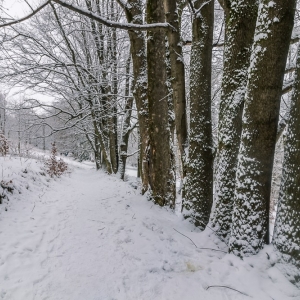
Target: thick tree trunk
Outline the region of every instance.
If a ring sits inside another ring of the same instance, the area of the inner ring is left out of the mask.
[[[297,68],[295,76],[293,96],[291,100],[290,115],[284,152],[283,175],[281,186],[277,212],[273,239],[273,243],[276,249],[280,251],[284,260],[293,264],[300,269],[300,187],[300,105],[300,46],[298,46]],[[294,279],[300,283],[300,272],[297,278]]]
[[[134,80],[133,93],[136,104],[138,116],[140,143],[140,161],[141,169],[140,167],[142,183],[142,195],[148,190],[149,184],[149,141],[148,122],[149,114],[147,92],[147,71],[146,48],[145,34],[143,32],[135,31],[128,31],[129,35],[131,47],[130,46],[133,65],[133,72]],[[144,4],[142,0],[128,0],[128,4],[124,7],[128,23],[143,24],[143,14]],[[122,6],[122,2],[118,1],[121,4]]]
[[[269,239],[269,208],[272,171],[280,103],[282,86],[286,62],[293,25],[296,0],[261,0],[259,5],[258,18],[256,27],[249,71],[243,118],[241,141],[238,159],[235,198],[229,251],[240,256],[256,254]]]
[[[200,228],[204,229],[209,220],[213,199],[213,173],[212,134],[211,111],[211,77],[212,55],[214,12],[214,0],[207,3],[203,0],[194,1],[195,7],[195,11],[192,27],[193,39],[192,43],[190,85],[190,122],[189,145],[189,151],[187,165],[186,181],[184,186],[185,196],[183,203],[183,213],[186,218],[190,218],[193,223]],[[202,6],[200,12],[196,12]]]
[[[169,55],[171,67],[171,84],[173,91],[173,96],[175,116],[175,127],[179,151],[182,162],[182,169],[184,169],[185,161],[185,150],[187,146],[188,141],[187,140],[188,136],[187,129],[186,105],[185,92],[185,71],[183,58],[182,45],[180,31],[179,9],[178,0],[164,0],[164,4],[166,17],[166,21],[173,26],[175,30],[168,30]]]
[[[214,213],[213,211],[212,225],[227,242],[230,235],[234,197],[237,160],[240,142],[240,138],[242,129],[242,116],[247,80],[248,70],[250,63],[251,48],[253,41],[258,8],[257,0],[242,0],[233,5],[231,0],[227,0],[229,7],[224,6],[225,16],[225,38],[224,61],[224,66],[222,82],[222,91],[219,112],[217,158],[218,162],[216,174],[217,181],[216,192],[216,203]]]
[[[174,206],[175,200],[175,176],[172,164],[174,155],[170,145],[171,137],[169,122],[168,91],[167,87],[165,37],[165,33],[162,29],[154,31],[148,31],[147,42],[148,87],[149,115],[150,156],[151,165],[150,172],[150,183],[153,201],[161,206],[167,205]],[[147,24],[164,22],[165,18],[163,0],[147,0]]]

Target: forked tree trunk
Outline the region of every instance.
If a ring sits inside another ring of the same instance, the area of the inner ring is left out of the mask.
[[[286,62],[293,25],[296,0],[261,0],[259,4],[258,18],[256,27],[249,71],[243,118],[241,141],[238,159],[236,186],[231,235],[229,243],[229,251],[240,256],[245,256],[255,254],[262,248],[264,244],[269,242],[269,207],[272,172],[274,154],[282,86]]]
[[[284,260],[293,264],[300,269],[300,187],[300,105],[300,46],[298,46],[297,69],[296,69],[293,95],[291,100],[290,115],[287,132],[286,142],[284,150],[283,176],[281,185],[273,239],[273,243],[276,249],[280,251]],[[300,272],[294,279],[300,283]]]
[[[213,174],[212,133],[211,110],[211,78],[212,56],[213,33],[214,15],[214,1],[199,0],[194,2],[194,15],[192,27],[193,40],[192,41],[190,85],[190,122],[189,145],[189,151],[187,163],[187,171],[184,188],[183,211],[185,218],[190,218],[193,223],[202,229],[205,228],[209,220],[213,199]],[[196,11],[202,7],[200,11]]]
[[[168,91],[166,83],[167,78],[166,73],[166,61],[165,38],[165,34],[164,30],[158,30],[154,31],[148,31],[147,35],[147,54],[148,76],[148,85],[149,117],[150,154],[151,167],[150,170],[150,183],[153,201],[161,206],[169,205],[173,207],[175,203],[175,178],[172,164],[174,155],[170,145],[171,137],[169,122]],[[147,0],[147,24],[165,22],[165,17],[163,4],[163,0]]]
[[[233,0],[229,0],[224,4],[225,20],[225,38],[224,61],[224,66],[222,82],[222,89],[219,112],[217,156],[216,191],[216,195],[215,199],[216,203],[212,219],[212,225],[218,231],[218,235],[223,237],[227,242],[230,235],[234,197],[237,160],[240,142],[240,138],[242,129],[242,116],[247,80],[248,70],[250,63],[251,48],[253,41],[258,8],[257,0],[241,0],[232,5]]]

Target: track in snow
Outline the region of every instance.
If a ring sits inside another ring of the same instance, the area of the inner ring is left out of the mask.
[[[197,249],[188,239],[174,231],[174,228],[188,236],[200,247],[224,249],[224,245],[209,232],[199,233],[192,226],[169,210],[160,208],[147,201],[127,184],[112,176],[86,169],[76,169],[71,176],[49,184],[50,188],[45,189],[44,193],[32,194],[32,198],[19,201],[0,219],[0,299],[11,300],[43,300],[101,300],[126,299],[130,300],[189,299],[221,300],[226,299],[246,299],[249,298],[232,290],[221,288],[205,289],[210,285],[226,285],[237,289],[259,300],[270,299],[300,299],[299,293],[283,276],[277,269],[271,266],[264,252],[260,257],[242,261],[234,256],[208,250]]]

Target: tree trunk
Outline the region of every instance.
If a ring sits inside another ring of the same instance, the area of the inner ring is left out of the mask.
[[[276,249],[280,251],[284,260],[293,264],[300,269],[300,184],[300,46],[298,46],[297,69],[295,74],[294,89],[293,95],[291,100],[290,117],[288,124],[286,142],[284,152],[283,175],[281,186],[277,212],[273,239],[273,243]],[[298,278],[295,278],[296,281],[300,282],[300,274],[298,274]]]
[[[132,60],[133,64],[133,76],[134,78],[133,93],[136,104],[138,115],[140,146],[140,153],[139,157],[141,166],[140,170],[142,182],[142,195],[148,190],[149,184],[149,141],[148,122],[149,114],[147,92],[147,71],[146,48],[145,35],[143,32],[135,31],[130,31],[128,32],[130,40]],[[142,0],[128,0],[128,5],[124,7],[128,23],[143,24],[143,14],[144,4]],[[119,0],[118,2],[122,4]]]
[[[242,129],[242,116],[247,80],[248,70],[250,63],[251,48],[253,41],[258,8],[257,0],[240,0],[236,5],[232,5],[232,0],[228,1],[229,7],[224,6],[226,24],[225,22],[225,33],[224,65],[222,83],[222,91],[219,112],[217,157],[218,161],[216,179],[217,177],[216,196],[216,203],[214,213],[213,211],[212,225],[218,231],[218,235],[223,237],[227,242],[230,235],[234,197],[237,160],[240,142],[240,138]]]
[[[187,126],[185,90],[185,71],[183,58],[182,45],[180,31],[179,9],[178,0],[164,0],[164,4],[166,17],[166,21],[173,26],[175,30],[169,30],[168,33],[169,53],[171,68],[171,84],[173,91],[173,96],[175,116],[175,125],[178,147],[179,148],[182,166],[182,169],[184,169],[185,161],[185,150],[187,146],[188,141]],[[185,173],[183,171],[183,176]]]
[[[112,71],[111,80],[111,88],[110,107],[109,111],[110,111],[109,123],[110,123],[109,133],[110,155],[111,162],[114,174],[118,172],[118,164],[119,160],[118,155],[118,134],[117,111],[117,102],[118,84],[117,82],[118,78],[117,71],[118,73],[117,62],[117,41],[116,28],[112,28],[111,33],[112,37],[110,43],[109,41],[109,46],[110,56],[112,60],[111,73]],[[110,13],[112,22],[117,20],[115,13],[114,0],[110,2]]]
[[[148,87],[149,115],[150,156],[151,165],[150,172],[150,183],[153,201],[161,206],[167,205],[174,206],[175,200],[175,178],[172,165],[173,159],[173,150],[170,145],[171,137],[169,122],[168,91],[167,89],[165,35],[164,30],[157,30],[155,31],[148,31],[147,42]],[[165,22],[165,17],[164,13],[163,0],[147,0],[147,24]]]
[[[129,79],[131,56],[128,57],[126,64],[126,76],[127,74],[125,85],[125,113],[123,121],[122,133],[120,145],[120,158],[119,169],[120,177],[123,181],[125,177],[125,174],[126,164],[127,158],[128,143],[130,132],[130,127],[132,111],[133,101],[133,97],[129,97],[130,93],[130,77]]]
[[[193,38],[192,43],[190,85],[190,120],[189,149],[186,180],[184,188],[185,194],[183,205],[183,213],[186,218],[190,218],[193,223],[202,229],[205,228],[209,220],[213,199],[213,173],[212,134],[211,111],[211,77],[212,55],[214,12],[214,1],[209,1],[199,0],[194,2],[194,15],[192,27]],[[196,11],[202,6],[201,11]]]
[[[254,42],[251,56],[243,118],[241,141],[238,159],[235,198],[229,251],[240,256],[256,254],[269,240],[269,205],[273,162],[282,86],[286,62],[293,25],[296,0],[260,0],[257,24],[255,31]]]

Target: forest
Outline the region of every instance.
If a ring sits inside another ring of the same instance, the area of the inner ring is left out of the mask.
[[[226,251],[242,259],[256,255],[267,245],[272,245],[281,261],[299,270],[289,276],[294,284],[300,282],[300,45],[299,1],[293,0],[49,0],[34,2],[25,0],[30,11],[18,19],[12,18],[1,4],[0,42],[0,80],[2,88],[0,100],[0,127],[2,134],[13,143],[11,147],[17,155],[32,145],[46,151],[54,140],[61,154],[70,154],[78,160],[92,160],[97,170],[103,170],[109,175],[126,181],[125,172],[128,166],[136,166],[139,180],[138,191],[155,204],[173,210],[180,210],[184,218],[202,231],[208,228],[226,245]],[[16,90],[14,96],[9,96],[9,90]]]

